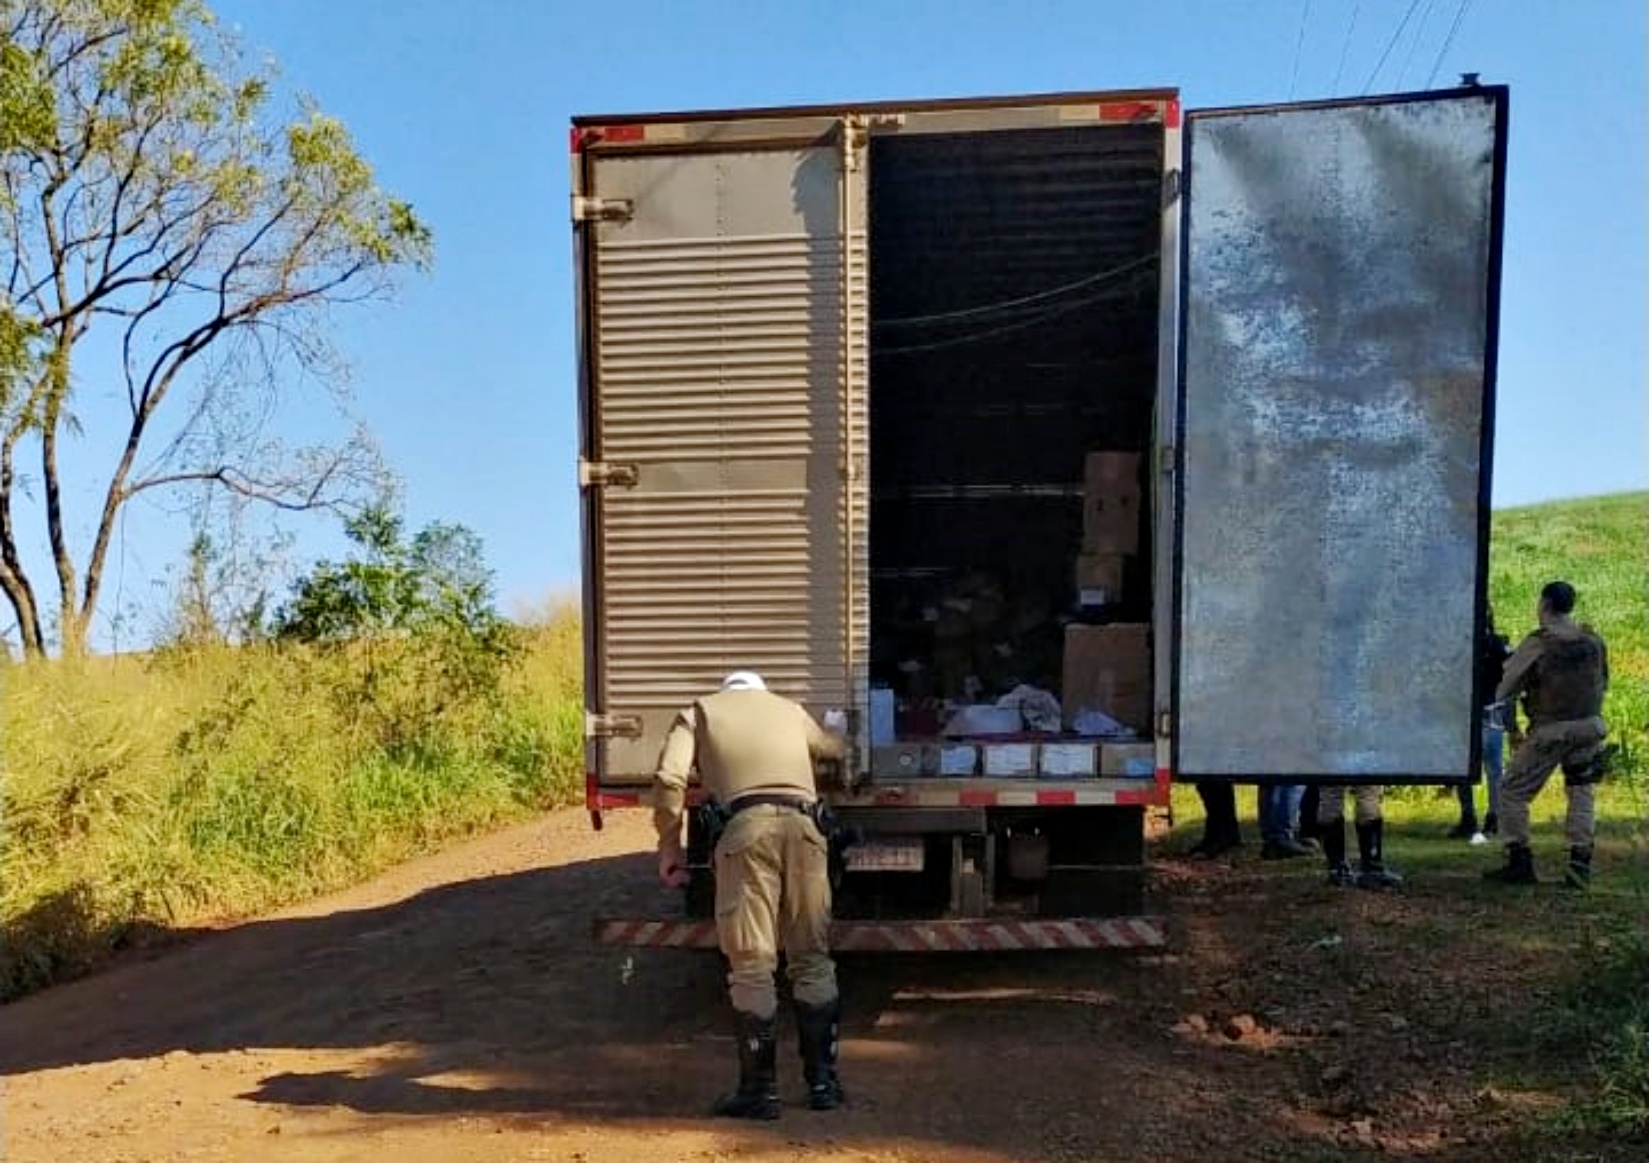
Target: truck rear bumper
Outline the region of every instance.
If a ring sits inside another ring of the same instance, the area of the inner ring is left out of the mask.
[[[831,950],[840,953],[936,953],[1002,951],[1031,951],[1163,948],[1167,943],[1167,927],[1162,918],[1137,916],[1101,918],[969,919],[914,921],[838,921],[832,925]],[[715,921],[672,919],[597,919],[592,930],[598,944],[633,947],[691,949],[708,949],[718,947]]]

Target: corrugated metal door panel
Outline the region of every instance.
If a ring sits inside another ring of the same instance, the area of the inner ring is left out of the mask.
[[[1483,615],[1505,130],[1503,89],[1462,90],[1406,97],[1200,114],[1190,118],[1181,418],[1179,651],[1176,666],[1176,775],[1193,780],[1312,779],[1378,783],[1459,781],[1475,772],[1479,740],[1474,654]]]
[[[641,735],[603,741],[600,758],[604,782],[620,784],[649,778],[671,716],[734,668],[758,669],[773,687],[816,710],[856,706],[868,623],[861,548],[850,568],[848,542],[863,543],[868,509],[863,478],[865,330],[862,305],[867,293],[862,171],[843,179],[842,149],[832,144],[702,154],[597,156],[592,162],[593,194],[634,203],[630,220],[592,225],[594,451],[599,460],[636,467],[636,485],[604,489],[595,541],[602,616],[596,634],[602,680],[593,702],[604,714],[639,718]],[[860,214],[844,236],[844,190],[850,186]]]

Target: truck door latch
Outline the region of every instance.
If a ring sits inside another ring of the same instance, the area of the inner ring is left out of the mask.
[[[598,221],[626,222],[634,217],[635,208],[633,199],[609,199],[590,196],[575,195],[572,199],[572,218],[575,223]]]
[[[579,463],[579,484],[582,489],[607,487],[634,488],[639,482],[639,467],[633,464],[593,461],[581,459]]]

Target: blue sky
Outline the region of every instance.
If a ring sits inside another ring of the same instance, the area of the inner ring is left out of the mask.
[[[1189,0],[988,3],[874,0],[780,3],[638,0],[614,6],[521,0],[227,0],[214,6],[255,55],[272,54],[285,81],[346,121],[386,187],[411,201],[437,234],[435,271],[409,280],[397,301],[337,315],[338,340],[352,362],[356,405],[404,482],[409,521],[460,521],[483,536],[506,609],[576,587],[578,567],[573,326],[567,198],[567,120],[575,114],[1176,85],[1187,108],[1362,94],[1424,87],[1435,67],[1439,86],[1468,69],[1513,88],[1495,497],[1499,506],[1646,486],[1644,16],[1641,0],[1474,0],[1443,51],[1462,0],[1277,0],[1263,4]],[[170,565],[183,542],[151,511],[135,515],[127,532],[134,576]],[[297,525],[299,553],[336,551],[337,540],[321,524]]]

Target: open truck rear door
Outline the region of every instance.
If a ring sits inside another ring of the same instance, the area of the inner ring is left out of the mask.
[[[1507,102],[1504,88],[1471,87],[1404,97],[1193,113],[1186,129],[1178,408],[1172,713],[1174,773],[1187,781],[1323,780],[1385,784],[1467,780],[1479,764],[1478,710],[1489,695],[1474,689],[1474,645],[1484,619]]]
[[[580,120],[573,130],[573,212],[581,294],[581,483],[584,495],[587,745],[590,809],[635,802],[649,781],[672,716],[734,669],[752,668],[815,711],[859,706],[867,635],[864,542],[865,194],[861,137],[851,120],[815,117],[679,123]]]

